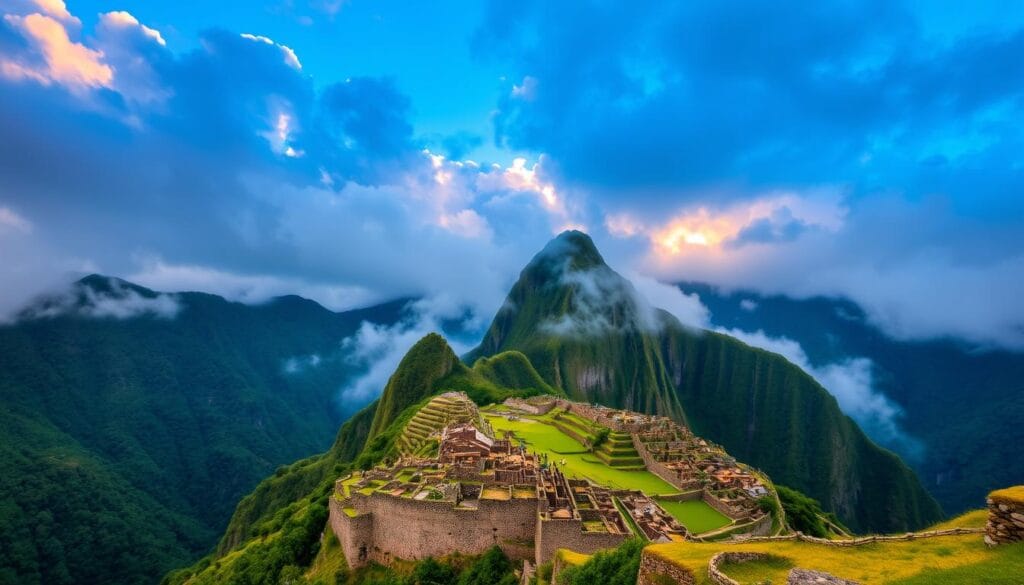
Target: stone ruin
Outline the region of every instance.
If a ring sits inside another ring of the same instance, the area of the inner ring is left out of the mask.
[[[1024,541],[1024,486],[1018,486],[992,492],[987,499],[989,517],[986,525],[984,541],[987,545],[992,546],[1014,542]]]

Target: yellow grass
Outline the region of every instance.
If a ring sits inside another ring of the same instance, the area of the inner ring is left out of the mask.
[[[746,543],[742,544],[707,543],[679,543],[652,545],[644,551],[648,554],[653,554],[689,569],[696,577],[698,585],[710,584],[707,574],[708,562],[715,553],[725,551],[766,553],[772,556],[771,560],[722,567],[724,571],[744,584],[770,579],[772,583],[785,583],[787,573],[792,566],[824,571],[839,577],[865,583],[896,583],[917,577],[915,582],[942,583],[941,571],[968,570],[985,565],[996,574],[988,583],[1018,583],[1011,576],[1024,551],[1024,545],[1012,545],[991,549],[985,546],[979,533],[908,541],[881,542],[855,547],[835,547],[796,541]]]
[[[559,549],[556,554],[556,556],[565,566],[576,566],[585,563],[590,557],[590,555],[583,554],[574,552],[567,549]]]
[[[1024,485],[1020,486],[1016,486],[994,491],[989,494],[989,497],[994,500],[999,501],[1010,502],[1018,504],[1024,504]]]

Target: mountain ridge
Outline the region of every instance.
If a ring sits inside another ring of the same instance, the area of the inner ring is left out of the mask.
[[[340,348],[340,341],[356,332],[364,320],[390,324],[402,317],[403,301],[337,314],[319,305],[281,299],[253,306],[204,293],[162,293],[115,278],[92,274],[24,309],[19,320],[0,326],[0,444],[5,452],[0,482],[0,516],[6,529],[0,539],[0,567],[9,568],[18,583],[147,582],[214,545],[238,500],[276,467],[327,447],[344,417],[334,402],[338,383],[358,372]],[[284,366],[290,357],[319,355],[318,365],[289,373]]]

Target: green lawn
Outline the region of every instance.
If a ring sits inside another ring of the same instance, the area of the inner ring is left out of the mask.
[[[658,500],[659,505],[672,515],[692,533],[699,534],[723,527],[731,522],[729,518],[701,500],[696,500],[681,502]]]
[[[542,416],[540,420],[524,417],[516,421],[510,421],[502,417],[484,413],[495,432],[501,435],[503,431],[510,430],[515,432],[516,436],[525,442],[530,450],[537,453],[547,453],[549,461],[560,463],[563,459],[567,462],[561,467],[566,476],[588,479],[598,484],[617,489],[630,489],[639,490],[650,495],[676,494],[678,490],[651,472],[645,471],[629,471],[612,468],[596,459],[593,454],[588,453],[583,445],[544,421]]]

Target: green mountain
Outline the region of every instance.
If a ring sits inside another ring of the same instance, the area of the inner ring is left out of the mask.
[[[894,441],[891,446],[915,468],[927,488],[948,512],[956,513],[976,506],[994,487],[1024,484],[1024,458],[1019,457],[1019,445],[1024,443],[1024,426],[1016,423],[1024,417],[1024,352],[993,348],[980,348],[948,339],[914,341],[893,339],[873,324],[861,306],[844,299],[827,298],[793,299],[782,296],[765,296],[749,291],[723,292],[704,284],[684,283],[679,286],[688,292],[697,293],[712,313],[717,325],[792,339],[800,343],[813,366],[822,366],[856,356],[871,359],[875,388],[903,409],[899,425],[914,441]]]
[[[240,502],[224,536],[214,553],[190,567],[173,572],[164,579],[166,585],[210,585],[224,583],[278,583],[279,576],[293,567],[308,567],[318,551],[327,516],[327,500],[337,477],[355,467],[367,469],[383,461],[394,460],[398,455],[397,440],[406,423],[435,395],[452,390],[464,391],[479,404],[499,402],[511,396],[528,396],[551,390],[546,384],[542,388],[506,386],[508,379],[544,384],[529,363],[513,352],[494,356],[487,364],[471,368],[459,361],[443,337],[432,332],[416,343],[406,354],[388,381],[380,397],[342,425],[331,450],[279,469]]]
[[[0,527],[0,584],[152,583],[170,568],[194,559],[214,545],[239,499],[280,465],[325,449],[345,416],[336,403],[339,386],[358,372],[339,342],[356,332],[362,322],[392,323],[399,320],[404,303],[397,302],[365,310],[335,313],[300,297],[280,297],[258,306],[229,302],[217,296],[196,293],[162,294],[115,279],[92,275],[76,283],[68,292],[42,299],[25,309],[14,323],[0,326]]]
[[[757,349],[725,335],[686,327],[667,312],[648,307],[629,282],[609,268],[587,235],[574,231],[563,233],[546,246],[522,272],[479,347],[466,356],[467,362],[508,350],[522,351],[547,383],[563,389],[570,398],[672,416],[689,424],[696,433],[721,444],[738,459],[765,470],[775,481],[793,487],[819,501],[855,531],[900,531],[926,526],[941,518],[941,510],[912,472],[896,455],[873,444],[851,419],[842,414],[834,398],[810,376],[777,354]]]

